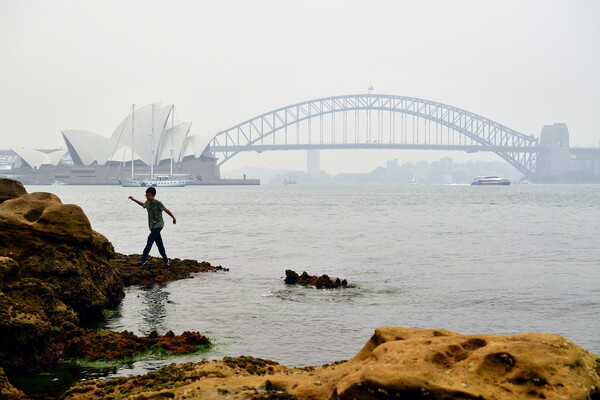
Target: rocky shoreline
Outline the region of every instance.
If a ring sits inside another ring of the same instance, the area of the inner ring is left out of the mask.
[[[397,327],[379,327],[360,352],[350,360],[316,367],[289,368],[272,361],[245,356],[201,363],[173,364],[141,376],[103,381],[92,381],[75,384],[64,396],[68,400],[112,398],[117,399],[274,399],[280,400],[423,399],[503,400],[524,399],[545,399],[596,400],[600,397],[599,380],[600,365],[598,357],[558,335],[530,333],[514,335],[463,335],[452,331],[417,329]]]
[[[317,367],[289,368],[272,361],[243,356],[208,362],[174,364],[141,376],[77,383],[61,397],[67,399],[312,399],[506,399],[600,399],[600,358],[559,335],[528,333],[513,335],[463,335],[452,331],[387,327],[378,328],[359,353],[350,360]],[[86,324],[102,321],[104,310],[116,307],[123,300],[125,287],[131,285],[148,286],[191,277],[196,273],[228,270],[202,261],[173,259],[169,268],[163,268],[160,260],[153,258],[143,268],[135,265],[140,256],[118,254],[106,238],[93,230],[87,217],[78,206],[65,204],[51,193],[27,193],[21,183],[0,178],[0,399],[28,399],[27,395],[11,385],[10,377],[45,370],[69,358],[114,359],[132,356],[156,346],[171,354],[191,352],[210,341],[199,332],[159,335],[155,331],[146,338],[127,332],[85,329]],[[286,271],[286,283],[330,288],[347,286],[346,281],[295,273]]]

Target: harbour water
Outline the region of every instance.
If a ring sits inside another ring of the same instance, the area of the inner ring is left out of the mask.
[[[128,330],[138,334],[193,331],[207,335],[216,344],[208,351],[189,356],[160,360],[148,358],[110,370],[108,376],[140,374],[172,362],[195,361],[242,355],[272,359],[288,366],[319,365],[353,357],[379,325],[448,329],[467,334],[536,332],[557,333],[600,355],[600,206],[600,185],[521,185],[486,187],[466,186],[420,186],[267,185],[247,187],[193,187],[159,189],[157,196],[178,218],[175,226],[165,214],[164,240],[169,257],[203,260],[231,269],[227,272],[208,273],[153,289],[128,288],[124,302],[104,326],[115,331]],[[108,186],[29,186],[28,191],[51,191],[65,202],[81,205],[95,230],[105,235],[120,253],[140,253],[147,237],[146,211],[126,198],[130,195],[143,199],[143,189]],[[283,281],[285,269],[346,279],[356,287],[339,290],[320,290],[286,286]]]

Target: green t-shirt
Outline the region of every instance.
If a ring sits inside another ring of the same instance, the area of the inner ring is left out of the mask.
[[[150,229],[159,228],[164,228],[164,221],[162,217],[162,211],[166,208],[161,201],[155,200],[152,202],[146,200],[143,206],[148,212],[148,221]]]

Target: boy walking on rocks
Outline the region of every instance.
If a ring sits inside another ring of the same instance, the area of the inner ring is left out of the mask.
[[[147,264],[149,253],[154,242],[156,242],[157,247],[163,259],[163,266],[168,267],[169,263],[160,233],[164,225],[164,221],[162,217],[162,211],[165,211],[172,219],[174,224],[176,224],[176,219],[172,212],[165,207],[163,203],[155,198],[156,194],[156,189],[152,187],[147,188],[145,193],[146,201],[144,202],[137,200],[131,196],[127,197],[147,210],[150,233],[148,237],[146,247],[144,248],[142,258],[138,264],[139,266]]]

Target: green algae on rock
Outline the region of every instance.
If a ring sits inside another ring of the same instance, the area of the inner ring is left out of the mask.
[[[93,332],[86,332],[67,342],[64,348],[65,357],[74,358],[84,358],[90,360],[110,360],[134,356],[148,350],[154,346],[158,346],[167,355],[190,353],[195,352],[199,346],[210,344],[209,339],[196,332],[184,332],[180,335],[175,335],[171,330],[164,335],[159,335],[155,330],[147,337],[141,337],[127,331],[115,332],[101,329]]]

